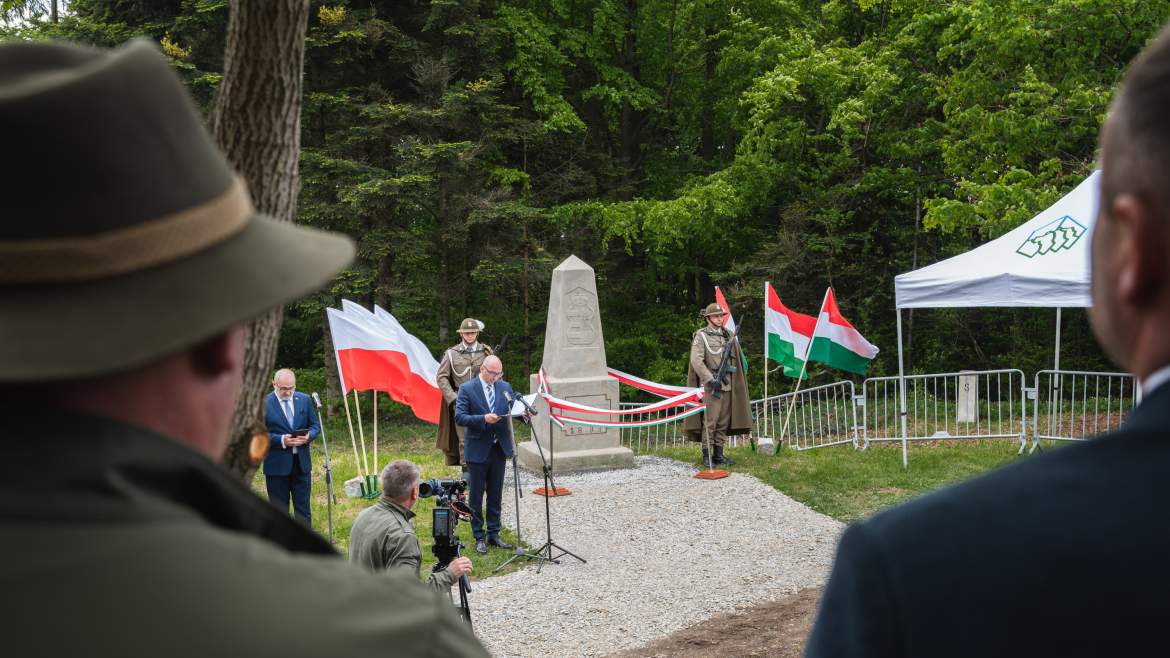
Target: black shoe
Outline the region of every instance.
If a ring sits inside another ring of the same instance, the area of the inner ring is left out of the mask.
[[[706,468],[709,464],[709,451],[705,447],[702,451],[700,466]]]
[[[487,545],[484,540],[480,539],[476,540],[475,549],[478,554],[483,555],[487,555],[489,551]]]
[[[734,465],[735,462],[729,458],[725,456],[723,446],[716,446],[714,449],[713,463],[721,465]]]
[[[511,549],[515,547],[511,544],[506,542],[498,537],[493,537],[489,536],[487,540],[488,545],[497,547],[503,549]]]

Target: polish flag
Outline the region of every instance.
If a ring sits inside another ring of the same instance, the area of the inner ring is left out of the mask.
[[[441,394],[435,383],[438,364],[418,339],[405,331],[393,317],[383,311],[392,321],[384,320],[357,304],[344,299],[342,311],[326,309],[343,392],[347,393],[351,390],[374,390],[386,392],[396,401],[409,405],[418,419],[438,424]]]

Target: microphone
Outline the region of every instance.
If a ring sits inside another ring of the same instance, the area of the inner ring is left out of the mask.
[[[514,398],[510,393],[505,392],[505,397],[508,403],[509,409],[509,414],[511,414],[511,409],[515,401],[519,401],[523,406],[526,411],[526,416],[521,418],[522,422],[529,423],[529,417],[538,415],[538,412],[530,406],[523,396],[521,396]]]
[[[322,404],[317,392],[313,392],[311,395],[318,409],[322,408]]]

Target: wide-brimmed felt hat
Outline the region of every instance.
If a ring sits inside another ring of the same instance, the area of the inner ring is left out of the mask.
[[[255,212],[246,189],[211,140],[181,82],[152,42],[138,39],[116,50],[102,50],[62,44],[18,43],[0,45],[0,122],[5,132],[0,183],[0,381],[43,381],[79,378],[124,370],[170,355],[319,288],[354,257],[353,242],[346,237],[274,221]]]
[[[480,332],[484,327],[484,323],[472,318],[465,318],[462,322],[458,331],[458,333],[465,333]]]
[[[711,303],[700,313],[701,317],[705,317],[719,315],[726,315],[725,311],[716,303]]]

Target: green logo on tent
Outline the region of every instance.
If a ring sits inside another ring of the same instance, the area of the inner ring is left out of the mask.
[[[1087,231],[1085,227],[1070,216],[1066,215],[1048,223],[1032,232],[1017,249],[1016,253],[1029,258],[1047,255],[1069,249],[1074,246]]]

